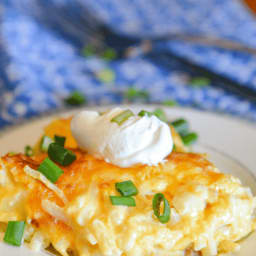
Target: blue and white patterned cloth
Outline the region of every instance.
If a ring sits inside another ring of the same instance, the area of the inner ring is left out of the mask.
[[[120,103],[124,102],[123,94],[130,86],[149,91],[149,103],[160,102],[171,99],[177,101],[181,105],[197,107],[202,109],[232,114],[251,120],[256,121],[256,105],[248,101],[215,86],[215,81],[210,86],[196,87],[189,85],[190,77],[195,75],[192,70],[177,61],[168,59],[160,55],[155,59],[151,59],[145,56],[141,56],[124,60],[114,60],[110,62],[95,56],[86,58],[81,55],[81,46],[86,43],[86,37],[83,30],[84,14],[83,9],[90,10],[93,15],[120,33],[135,35],[158,35],[172,32],[193,33],[226,38],[241,42],[251,47],[256,47],[256,18],[243,5],[239,0],[172,0],[82,0],[2,0],[0,4],[1,25],[0,48],[0,127],[9,124],[13,124],[23,119],[63,107],[63,100],[71,91],[78,90],[85,94],[89,105],[101,104]],[[256,90],[256,57],[244,54],[177,41],[172,41],[163,46],[180,56],[184,56],[199,64],[207,67],[216,72],[238,81]],[[116,78],[106,83],[97,77],[98,73],[111,70]]]

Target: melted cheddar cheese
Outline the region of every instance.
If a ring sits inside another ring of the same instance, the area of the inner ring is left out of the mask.
[[[154,166],[137,166],[129,168],[121,168],[97,159],[90,155],[80,150],[73,144],[72,150],[78,158],[70,166],[62,167],[64,173],[53,186],[49,186],[41,180],[31,175],[47,155],[39,154],[31,158],[25,156],[21,154],[13,156],[7,155],[0,160],[0,222],[5,223],[11,220],[26,220],[25,240],[33,250],[40,250],[46,248],[51,244],[61,255],[94,256],[187,256],[193,255],[212,256],[237,250],[239,246],[238,241],[255,229],[255,220],[252,215],[256,206],[256,201],[248,188],[242,186],[239,179],[227,174],[220,173],[213,164],[208,161],[204,155],[182,152],[174,152],[170,154],[165,163]],[[135,197],[137,207],[116,206],[112,205],[109,196],[118,194],[115,188],[115,183],[132,179],[139,192]],[[169,202],[171,209],[170,221],[165,224],[160,223],[153,213],[152,204],[152,198],[157,193],[163,193]]]

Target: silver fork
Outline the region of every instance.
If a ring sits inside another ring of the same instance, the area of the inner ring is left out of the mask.
[[[239,51],[243,53],[256,55],[256,50],[239,42],[235,42],[228,39],[222,39],[206,35],[194,34],[170,33],[162,36],[148,37],[143,37],[124,35],[115,31],[93,15],[94,14],[78,1],[72,1],[71,6],[61,6],[61,8],[51,5],[49,1],[39,0],[34,0],[34,6],[28,9],[26,3],[20,0],[20,9],[24,10],[31,15],[31,14],[46,25],[65,36],[81,49],[85,43],[93,45],[99,52],[109,47],[113,48],[117,52],[117,57],[122,58],[136,54],[153,54],[155,59],[158,53],[152,50],[155,43],[159,42],[163,42],[176,39],[190,42],[199,43],[203,45],[212,46],[227,50]],[[251,101],[256,102],[256,92],[251,85],[240,84],[240,83],[197,64],[186,58],[179,56],[174,52],[169,50],[164,52],[165,57],[178,60],[178,61],[191,68],[199,74],[211,78],[209,79],[223,82],[215,84],[220,87],[228,90]]]
[[[68,36],[69,39],[73,39],[80,46],[86,42],[92,44],[99,49],[103,49],[107,47],[111,47],[118,51],[118,56],[122,57],[127,55],[127,49],[130,47],[139,47],[143,46],[142,50],[149,52],[155,43],[173,40],[180,40],[186,42],[198,43],[202,45],[215,47],[227,50],[231,50],[256,55],[256,49],[246,45],[241,42],[233,41],[228,39],[220,38],[211,35],[195,34],[173,33],[172,32],[163,35],[142,37],[122,34],[115,31],[108,26],[106,26],[104,22],[98,18],[83,4],[79,0],[73,1],[68,5],[64,6],[52,5],[51,1],[38,0],[32,1],[28,6],[25,0],[19,2],[19,8],[40,20],[57,31]]]

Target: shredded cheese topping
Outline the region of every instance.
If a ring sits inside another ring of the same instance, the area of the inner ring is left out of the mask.
[[[63,191],[61,190],[55,185],[48,180],[44,175],[28,166],[25,166],[24,168],[24,172],[28,175],[35,179],[39,180],[43,183],[59,197],[64,203],[65,205],[68,201]]]

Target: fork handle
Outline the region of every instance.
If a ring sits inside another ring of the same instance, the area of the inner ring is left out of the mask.
[[[249,85],[244,84],[244,85],[227,77],[217,73],[207,68],[197,64],[190,60],[184,57],[179,56],[169,50],[161,50],[157,51],[153,51],[147,54],[147,56],[152,57],[156,55],[162,54],[164,56],[169,59],[175,60],[187,66],[193,70],[197,73],[203,76],[207,77],[212,80],[219,81],[215,85],[241,97],[250,101],[254,103],[256,103],[256,90],[252,89],[252,85],[247,84]]]
[[[173,40],[181,40],[187,42],[195,43],[207,46],[216,47],[226,50],[231,50],[238,51],[249,54],[256,55],[256,49],[252,47],[250,47],[240,42],[227,39],[223,38],[219,38],[208,35],[203,35],[197,34],[199,35],[189,34],[175,33],[171,33],[169,34],[149,39],[147,39],[153,43],[166,41]]]

